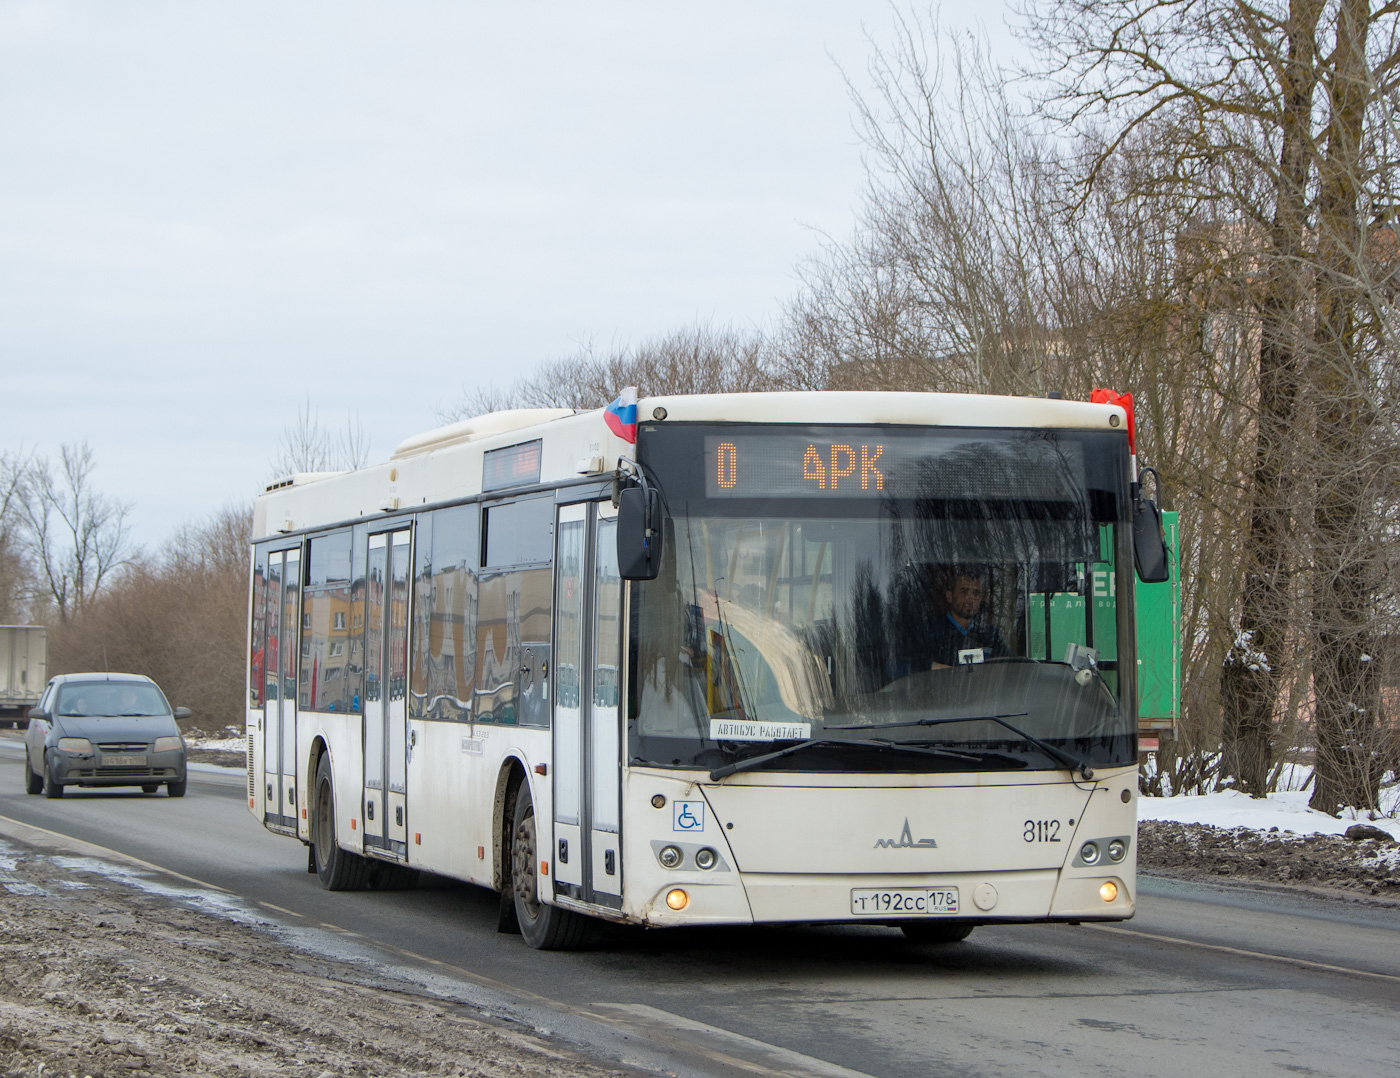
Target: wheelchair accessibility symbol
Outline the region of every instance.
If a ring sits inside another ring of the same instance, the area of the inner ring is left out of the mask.
[[[673,801],[673,831],[680,832],[696,832],[704,830],[705,802],[701,800],[695,801]]]

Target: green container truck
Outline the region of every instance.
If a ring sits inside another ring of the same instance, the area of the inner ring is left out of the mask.
[[[1134,576],[1140,746],[1146,751],[1154,750],[1160,737],[1174,738],[1180,714],[1181,675],[1180,600],[1178,513],[1162,513],[1172,569],[1169,582],[1148,585]],[[1047,593],[1041,592],[1028,595],[1029,654],[1036,659],[1059,658],[1070,643],[1096,648],[1105,678],[1116,688],[1117,640],[1101,629],[1113,627],[1116,605],[1113,553],[1106,530],[1101,537],[1101,560],[1082,567],[1083,582],[1075,581],[1076,591]]]

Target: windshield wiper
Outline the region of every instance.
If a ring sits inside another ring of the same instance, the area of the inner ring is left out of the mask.
[[[1054,759],[1073,770],[1078,770],[1087,782],[1093,779],[1094,771],[1090,762],[1076,755],[1056,747],[1041,739],[1029,734],[1005,720],[1011,718],[1028,716],[1028,712],[1006,714],[943,718],[929,718],[873,724],[853,724],[825,727],[830,730],[860,729],[873,730],[913,727],[928,727],[979,721],[989,721],[994,722],[1039,748]]]
[[[770,753],[748,758],[711,770],[708,775],[713,782],[742,771],[751,770],[778,759],[815,746],[824,745],[854,745],[884,749],[890,749],[922,755],[930,755],[979,763],[981,757],[956,751],[905,745],[888,739],[862,739],[812,738]]]

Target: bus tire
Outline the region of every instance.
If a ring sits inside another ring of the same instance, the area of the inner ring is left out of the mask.
[[[540,902],[535,862],[537,849],[534,810],[527,783],[522,782],[517,792],[512,820],[510,856],[510,878],[514,907],[521,935],[531,947],[543,950],[574,950],[585,944],[589,926],[588,918],[573,911]]]
[[[43,792],[45,780],[43,775],[35,772],[33,768],[27,750],[25,756],[25,793],[31,795],[36,795]]]
[[[900,923],[899,928],[909,940],[918,943],[953,943],[963,941],[969,937],[975,926],[964,922],[953,921],[922,920]]]
[[[312,838],[312,848],[319,882],[324,889],[334,891],[358,890],[364,888],[369,880],[370,865],[364,857],[339,848],[335,831],[334,793],[329,756],[322,754],[316,770],[314,824]]]

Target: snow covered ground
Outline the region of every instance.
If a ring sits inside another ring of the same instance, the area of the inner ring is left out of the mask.
[[[1384,830],[1400,841],[1400,819],[1395,818],[1400,800],[1400,786],[1393,785],[1382,791],[1382,807],[1387,811],[1377,819],[1370,819],[1366,813],[1346,812],[1341,819],[1307,808],[1309,792],[1304,790],[1281,791],[1259,800],[1235,791],[1168,797],[1142,797],[1139,802],[1139,819],[1205,824],[1221,828],[1246,828],[1266,832],[1272,829],[1299,834],[1342,834],[1354,823],[1365,822]]]

